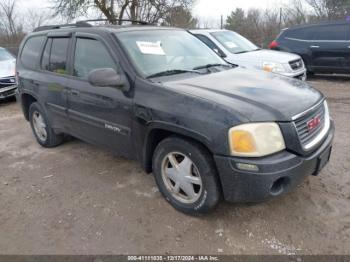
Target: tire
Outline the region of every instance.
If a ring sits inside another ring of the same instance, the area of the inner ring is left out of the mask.
[[[64,134],[56,134],[52,128],[44,111],[40,104],[35,102],[30,105],[29,112],[29,119],[32,130],[35,137],[38,143],[42,146],[48,148],[55,147],[62,144],[64,138]]]
[[[202,146],[192,141],[173,136],[165,139],[159,143],[154,152],[152,164],[154,176],[160,192],[169,203],[176,209],[184,213],[192,215],[199,215],[208,213],[216,207],[221,198],[221,189],[216,169],[211,154]]]

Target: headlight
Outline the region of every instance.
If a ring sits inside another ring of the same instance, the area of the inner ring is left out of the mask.
[[[259,157],[269,155],[280,151],[285,149],[285,143],[281,131],[279,127],[276,123],[249,123],[233,127],[229,131],[229,141],[230,151],[231,155],[235,156],[254,157]]]
[[[286,72],[286,71],[283,65],[279,63],[271,62],[263,62],[262,65],[262,69],[267,72],[281,73]]]

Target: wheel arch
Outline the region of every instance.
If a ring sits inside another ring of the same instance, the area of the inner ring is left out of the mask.
[[[150,126],[146,134],[143,148],[142,165],[144,169],[147,173],[152,173],[152,158],[155,150],[158,144],[163,140],[171,136],[175,136],[191,140],[202,146],[206,151],[213,155],[213,151],[211,149],[211,143],[210,139],[205,136],[204,135],[182,127],[160,123],[155,123]]]

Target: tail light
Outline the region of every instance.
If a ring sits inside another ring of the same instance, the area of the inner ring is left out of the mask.
[[[279,45],[280,44],[276,41],[272,41],[269,45],[269,47],[268,45],[269,49],[273,49],[278,47]]]

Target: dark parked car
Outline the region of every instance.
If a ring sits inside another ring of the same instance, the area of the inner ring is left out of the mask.
[[[281,32],[275,41],[270,44],[270,49],[285,51],[299,54],[303,59],[309,73],[350,73],[350,22],[346,21],[336,22],[299,26],[286,29]]]
[[[39,144],[45,147],[53,147],[62,143],[66,133],[88,142],[107,147],[122,156],[139,160],[146,172],[153,172],[161,194],[177,209],[190,214],[198,214],[207,212],[217,205],[221,197],[230,201],[259,201],[277,196],[293,188],[309,175],[317,175],[329,160],[334,132],[334,128],[324,96],[305,82],[264,72],[253,71],[229,65],[193,35],[181,29],[142,25],[120,26],[92,26],[86,21],[71,25],[40,28],[28,35],[21,45],[17,65],[19,96],[25,118],[30,122],[34,134]]]

